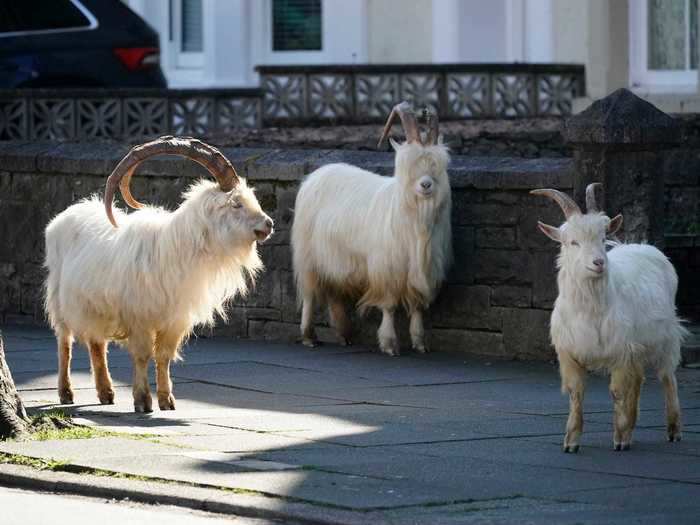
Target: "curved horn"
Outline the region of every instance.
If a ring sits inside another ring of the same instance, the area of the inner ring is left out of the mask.
[[[438,115],[431,111],[426,110],[426,119],[429,126],[429,129],[426,141],[423,145],[433,145],[437,144],[439,135],[439,122]]]
[[[535,195],[541,195],[549,198],[555,201],[561,207],[566,219],[573,215],[581,214],[580,207],[569,196],[564,193],[554,189],[538,189],[530,191],[530,194]]]
[[[392,127],[397,116],[401,117],[400,118],[406,135],[407,143],[420,142],[420,138],[417,121],[410,104],[406,101],[404,101],[394,106],[387,120],[380,139],[378,143],[379,148],[389,134]]]
[[[597,187],[602,187],[601,183],[595,182],[597,183],[592,183],[587,186],[585,194],[586,194],[586,205],[587,213],[596,213],[599,211],[596,200],[595,191]]]
[[[179,155],[190,159],[204,166],[216,179],[222,191],[227,192],[232,190],[238,183],[238,176],[234,168],[219,150],[196,139],[185,137],[164,136],[150,142],[133,147],[119,163],[108,178],[105,191],[105,209],[110,222],[117,228],[116,221],[113,216],[112,203],[117,187],[120,188],[123,198],[131,207],[138,208],[144,206],[134,198],[129,189],[130,180],[139,164],[151,157],[158,155]]]

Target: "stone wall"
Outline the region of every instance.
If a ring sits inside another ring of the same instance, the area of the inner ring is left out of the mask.
[[[556,206],[526,194],[531,188],[544,186],[570,190],[571,161],[567,159],[518,159],[453,157],[450,174],[453,189],[455,265],[428,318],[433,349],[508,357],[547,359],[553,355],[547,340],[549,311],[556,293],[554,261],[555,246],[535,229],[538,218],[554,223],[562,219]],[[42,289],[43,229],[51,217],[79,199],[103,189],[106,175],[126,151],[123,146],[107,143],[8,143],[0,145],[0,294],[0,322],[43,322]],[[293,283],[289,242],[293,203],[300,178],[316,167],[331,162],[350,162],[386,175],[393,171],[392,154],[349,151],[301,150],[223,149],[239,171],[256,187],[261,203],[276,221],[276,233],[269,242],[259,247],[266,267],[249,299],[235,301],[228,324],[220,323],[216,332],[234,336],[273,340],[295,340],[298,332],[298,315]],[[132,183],[136,197],[175,208],[180,194],[194,178],[204,174],[197,164],[169,158],[149,160]],[[378,321],[376,312],[355,321],[358,342],[373,343]],[[322,339],[335,340],[323,312],[317,314],[318,330]],[[402,335],[406,335],[405,319],[401,319]]]

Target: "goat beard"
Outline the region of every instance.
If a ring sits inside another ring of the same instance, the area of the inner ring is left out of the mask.
[[[409,275],[409,281],[423,303],[428,302],[431,294],[432,286],[431,270],[432,266],[432,245],[433,230],[437,221],[437,215],[438,207],[434,198],[419,198],[416,210],[417,217],[415,234],[416,238],[413,255],[410,266]]]

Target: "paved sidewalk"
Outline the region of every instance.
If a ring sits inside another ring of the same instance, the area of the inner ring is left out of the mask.
[[[132,483],[149,484],[167,493],[191,492],[194,499],[200,490],[218,491],[230,500],[261,501],[277,515],[318,522],[376,523],[565,522],[590,523],[697,523],[700,515],[700,370],[678,370],[685,426],[682,443],[665,442],[662,390],[651,376],[643,389],[640,420],[631,452],[612,451],[611,407],[605,378],[591,376],[585,403],[585,431],[581,451],[577,456],[560,452],[568,403],[560,393],[554,364],[485,361],[445,354],[415,355],[389,358],[360,347],[324,346],[316,350],[295,346],[220,339],[194,339],[185,347],[184,361],[172,367],[176,412],[132,413],[129,358],[125,350],[113,349],[109,359],[117,393],[115,406],[100,406],[92,385],[87,352],[76,346],[73,363],[76,404],[70,409],[78,421],[120,434],[88,439],[0,443],[0,452],[52,459],[79,466],[141,477]],[[49,330],[10,326],[2,328],[10,367],[27,406],[42,410],[56,406],[56,344]],[[0,465],[0,481],[14,472],[10,465]],[[182,482],[178,485],[162,485],[143,477]],[[150,436],[137,439],[124,434],[145,434]],[[116,480],[128,489],[129,479]]]

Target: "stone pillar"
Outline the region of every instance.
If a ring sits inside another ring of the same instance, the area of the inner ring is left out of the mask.
[[[563,130],[564,139],[573,146],[575,166],[574,183],[574,198],[581,205],[585,204],[585,187],[592,182],[601,182],[604,186],[604,195],[599,195],[598,202],[610,217],[622,212],[624,219],[623,225],[624,239],[628,242],[647,242],[663,248],[664,212],[664,158],[669,150],[677,146],[680,142],[682,129],[679,122],[629,91],[623,88],[594,103],[584,111],[566,121]]]

